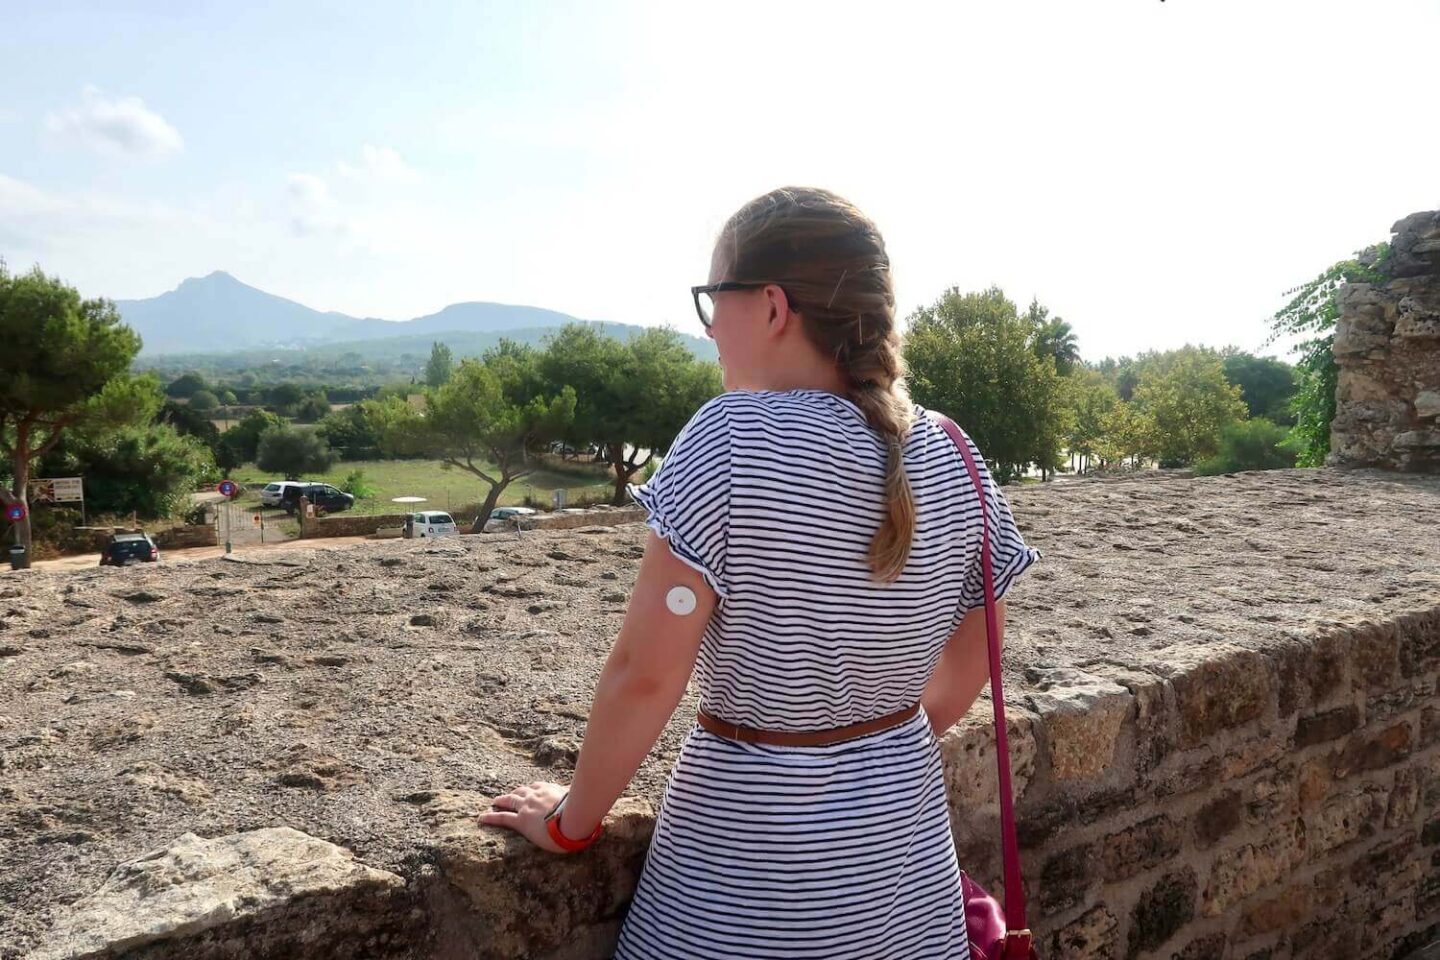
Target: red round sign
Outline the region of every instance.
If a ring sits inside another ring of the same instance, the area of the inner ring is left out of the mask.
[[[237,485],[232,481],[227,479],[220,482],[217,486],[218,492],[227,497],[233,497],[236,493],[238,489]]]
[[[14,504],[6,507],[6,516],[12,522],[21,522],[26,516],[26,507],[22,504]]]

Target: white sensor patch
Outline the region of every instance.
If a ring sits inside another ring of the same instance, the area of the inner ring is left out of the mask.
[[[666,596],[666,605],[670,612],[679,616],[687,616],[693,613],[697,606],[697,599],[695,593],[689,588],[685,586],[676,586],[669,590]]]

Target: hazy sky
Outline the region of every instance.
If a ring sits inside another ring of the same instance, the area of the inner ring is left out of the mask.
[[[9,4],[0,14],[0,253],[15,270],[37,263],[94,296],[147,298],[214,269],[317,308],[403,320],[466,299],[541,305],[588,318],[673,326],[699,334],[687,287],[704,281],[715,230],[738,205],[775,185],[818,184],[846,194],[879,223],[891,252],[902,311],[933,300],[946,288],[998,285],[1023,306],[1033,295],[1072,323],[1086,358],[1196,342],[1258,349],[1282,292],[1371,241],[1405,213],[1440,207],[1440,125],[1433,123],[1434,51],[1440,36],[1440,3],[1396,0],[1097,0],[904,3],[342,3],[108,3]]]

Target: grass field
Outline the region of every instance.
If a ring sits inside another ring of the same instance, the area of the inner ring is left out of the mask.
[[[419,509],[437,509],[472,514],[488,493],[488,484],[466,471],[443,468],[438,461],[411,460],[337,462],[328,473],[304,477],[308,481],[329,483],[344,490],[347,475],[357,470],[363,471],[366,484],[376,491],[373,497],[357,500],[353,512],[363,514],[387,514]],[[547,506],[555,489],[562,488],[567,491],[567,505],[577,505],[580,501],[609,502],[613,487],[611,481],[594,470],[571,471],[542,469],[514,482],[501,494],[500,505],[520,505],[528,495]],[[253,464],[247,464],[235,471],[232,477],[248,489],[239,499],[243,503],[258,503],[260,487],[282,478],[262,472]],[[417,496],[426,498],[424,503],[405,505],[393,503],[392,497]]]

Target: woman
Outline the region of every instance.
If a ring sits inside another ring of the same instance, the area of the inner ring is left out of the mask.
[[[957,959],[970,955],[937,737],[969,709],[987,676],[978,498],[952,440],[907,396],[888,259],[877,228],[852,205],[825,190],[787,188],[747,203],[725,224],[714,252],[708,284],[693,289],[697,310],[719,353],[727,392],[703,405],[679,435],[654,478],[630,492],[647,509],[652,530],[624,624],[599,680],[572,787],[537,782],[497,798],[481,821],[514,829],[550,851],[583,849],[650,749],[696,671],[702,708],[671,772],[640,881],[620,937],[616,958]],[[996,597],[1040,554],[1023,544],[1006,501],[982,467],[992,532]]]

